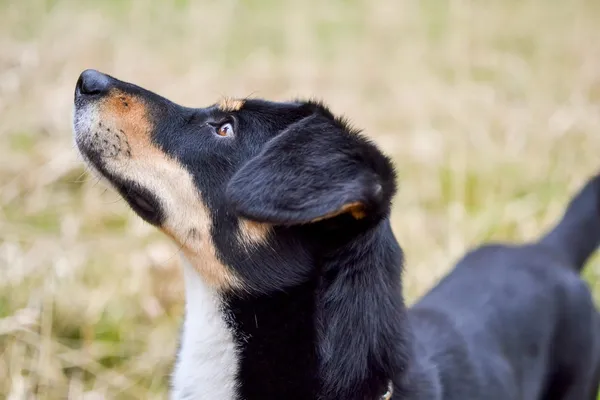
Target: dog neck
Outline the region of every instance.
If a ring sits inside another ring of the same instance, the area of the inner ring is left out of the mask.
[[[320,271],[317,277],[283,291],[255,296],[220,295],[207,287],[188,263],[184,265],[186,284],[186,313],[179,356],[173,379],[173,399],[208,399],[219,398],[248,400],[270,398],[303,399],[311,398],[330,399],[386,399],[391,380],[396,380],[408,361],[403,324],[405,309],[401,295],[400,276],[402,253],[392,234],[389,222],[385,222],[354,240],[322,254],[315,269]],[[393,390],[401,390],[396,383]]]
[[[172,400],[189,399],[236,399],[236,375],[238,371],[238,354],[232,332],[228,325],[227,317],[223,312],[222,301],[217,291],[205,284],[197,272],[184,256],[182,262],[184,276],[186,297],[185,315],[179,351],[172,379],[172,392],[171,396]]]

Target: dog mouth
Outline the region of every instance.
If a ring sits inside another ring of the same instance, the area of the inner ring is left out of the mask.
[[[83,151],[81,153],[86,163],[102,178],[106,179],[110,185],[112,185],[123,199],[127,202],[131,209],[145,221],[155,226],[160,226],[164,221],[164,212],[160,202],[155,194],[141,185],[133,181],[127,179],[123,179],[110,172],[100,158],[94,155],[90,155]]]
[[[163,223],[165,214],[162,206],[157,196],[150,190],[138,183],[128,179],[124,179],[109,171],[106,164],[103,159],[94,153],[90,154],[84,150],[81,151],[84,161],[103,178],[107,180],[127,203],[133,211],[145,221],[157,227]]]
[[[159,201],[155,195],[149,190],[134,182],[117,180],[109,178],[119,193],[125,200],[134,212],[147,222],[155,226],[160,226],[164,218],[164,213]]]

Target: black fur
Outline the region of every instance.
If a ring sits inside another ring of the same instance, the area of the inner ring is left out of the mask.
[[[600,178],[595,178],[574,200],[561,223],[538,243],[522,245],[486,245],[469,253],[434,289],[409,310],[403,304],[401,282],[403,256],[389,223],[390,207],[396,188],[392,163],[370,141],[336,117],[321,103],[310,101],[278,103],[254,99],[246,100],[240,110],[224,111],[215,106],[199,109],[182,107],[145,90],[104,75],[87,96],[99,96],[106,85],[139,95],[148,105],[154,126],[151,139],[163,152],[179,161],[192,175],[212,216],[212,237],[219,259],[241,279],[245,289],[223,292],[224,309],[240,350],[239,386],[241,399],[313,399],[376,400],[387,390],[388,381],[393,381],[394,399],[490,399],[541,399],[594,400],[600,372],[600,322],[589,291],[577,273],[600,241]],[[160,226],[163,215],[159,199],[138,189],[132,197],[126,183],[108,176],[143,219]],[[272,226],[266,241],[249,247],[239,242],[240,217]],[[80,149],[102,173],[102,158],[81,142]],[[217,137],[214,129],[224,122],[233,123],[234,137]]]

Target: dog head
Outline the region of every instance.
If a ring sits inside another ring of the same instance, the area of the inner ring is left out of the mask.
[[[335,246],[354,235],[371,228],[388,215],[395,188],[395,178],[391,162],[375,146],[317,101],[274,102],[256,99],[226,99],[205,108],[183,107],[147,90],[93,70],[86,70],[81,74],[75,89],[74,131],[77,145],[86,162],[108,180],[139,216],[171,237],[205,281],[219,290],[269,291],[285,288],[314,276],[317,255],[326,246]]]

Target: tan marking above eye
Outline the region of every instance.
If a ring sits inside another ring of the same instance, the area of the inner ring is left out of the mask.
[[[221,111],[226,112],[232,112],[239,111],[243,106],[245,102],[244,100],[239,99],[235,99],[227,97],[223,97],[217,104],[217,106]]]

